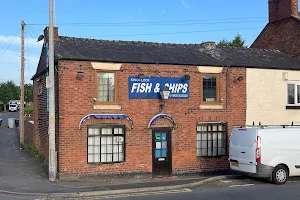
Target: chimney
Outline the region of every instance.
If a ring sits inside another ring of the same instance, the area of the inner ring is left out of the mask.
[[[280,20],[288,18],[292,16],[299,17],[298,6],[298,0],[268,0],[269,8],[269,23],[275,22]]]
[[[58,31],[58,27],[53,27],[53,30],[54,40],[58,40],[59,38]],[[49,30],[48,29],[48,25],[44,30],[44,34],[45,40],[49,41],[48,40],[48,34]]]
[[[209,41],[207,42],[202,42],[201,45],[202,46],[206,49],[215,49],[216,47],[216,43],[214,42]]]

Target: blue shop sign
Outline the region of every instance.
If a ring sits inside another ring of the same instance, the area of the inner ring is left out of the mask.
[[[163,77],[157,77],[147,76],[140,80],[138,76],[129,76],[128,79],[129,98],[132,99],[159,99],[161,98],[160,94],[160,90],[162,90],[165,86],[170,90],[170,94],[169,99],[188,99],[189,97],[189,80],[183,79],[185,78]]]

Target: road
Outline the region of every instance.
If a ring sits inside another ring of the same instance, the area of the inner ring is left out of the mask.
[[[3,121],[4,126],[6,126],[8,125],[7,122],[8,124],[7,119],[10,118],[17,118],[18,120],[19,116],[19,112],[8,112],[6,113],[0,113],[0,117]]]
[[[261,180],[254,179],[250,179],[243,177],[239,179],[232,179],[220,180],[195,188],[187,188],[178,190],[168,191],[155,192],[151,193],[139,193],[131,195],[121,195],[100,197],[80,198],[62,198],[68,200],[100,200],[105,199],[140,200],[184,200],[241,200],[239,199],[248,200],[258,200],[262,199],[267,200],[300,200],[300,194],[299,190],[300,186],[300,179],[291,179],[291,181],[286,184],[281,186],[275,185],[265,181]]]

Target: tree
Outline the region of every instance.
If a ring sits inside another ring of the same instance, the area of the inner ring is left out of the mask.
[[[26,103],[34,101],[33,100],[33,85],[31,84],[25,84],[24,87],[24,99]]]
[[[4,106],[4,111],[6,111],[6,107],[7,103],[11,100],[18,100],[19,98],[19,87],[15,85],[16,84],[12,81],[8,81],[4,83],[0,83],[0,102],[2,102]]]
[[[243,38],[241,38],[243,37],[239,34],[238,33],[232,41],[225,40],[227,39],[223,39],[216,45],[220,46],[225,47],[236,47],[247,48],[247,46],[245,44],[246,40]]]

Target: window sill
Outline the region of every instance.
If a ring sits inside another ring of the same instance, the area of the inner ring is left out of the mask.
[[[202,104],[198,107],[201,109],[223,109],[223,105],[219,104]]]
[[[286,109],[289,110],[289,109],[300,110],[300,106],[286,106]]]
[[[125,162],[123,161],[119,161],[121,162],[108,162],[100,163],[102,162],[98,163],[88,163],[86,164],[92,166],[97,165],[103,165],[116,164],[121,164]]]
[[[94,109],[103,110],[120,110],[121,109],[121,105],[94,105]]]

